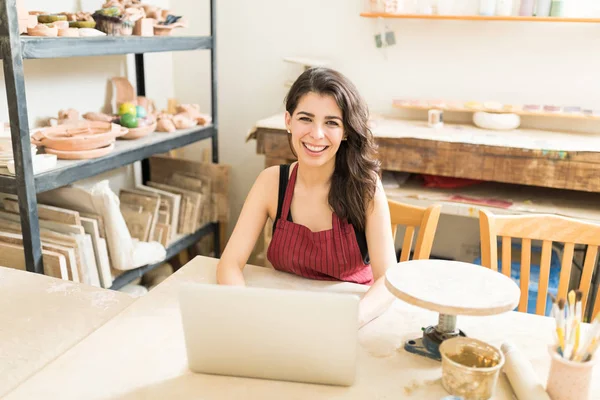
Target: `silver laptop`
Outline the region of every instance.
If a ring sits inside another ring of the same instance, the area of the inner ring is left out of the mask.
[[[355,378],[358,323],[358,296],[354,295],[328,292],[313,292],[193,283],[181,285],[180,302],[189,367],[193,372],[345,386],[353,385]]]

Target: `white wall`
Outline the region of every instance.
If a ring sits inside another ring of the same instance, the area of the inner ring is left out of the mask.
[[[304,56],[330,59],[333,66],[350,77],[367,100],[372,112],[401,114],[390,107],[393,97],[423,98],[553,104],[572,104],[600,109],[600,78],[600,59],[594,50],[600,47],[598,24],[536,23],[416,20],[386,20],[386,24],[395,31],[397,44],[384,52],[375,48],[373,35],[380,29],[378,20],[358,17],[363,5],[363,0],[312,0],[296,1],[264,0],[259,1],[218,1],[218,36],[220,143],[221,162],[233,165],[231,193],[232,225],[255,178],[263,167],[263,157],[255,155],[255,142],[244,143],[245,135],[256,121],[281,110],[285,89],[282,84],[287,77],[288,68],[282,60],[283,56]],[[196,86],[194,72],[201,60],[195,58],[193,67],[176,56],[174,70],[177,97],[207,105],[209,86]],[[204,21],[207,10],[199,5],[209,2],[194,0],[172,0],[188,14]],[[598,130],[598,125],[579,126],[554,120],[540,121],[524,119],[523,124],[559,128],[582,128]],[[575,3],[587,15],[600,16],[600,6],[592,0],[580,0]],[[479,2],[455,0],[455,5],[475,13]],[[196,29],[207,29],[206,25],[199,24]]]
[[[83,114],[89,111],[101,111],[110,112],[110,100],[109,79],[116,76],[127,76],[135,87],[135,70],[132,56],[107,56],[103,57],[85,57],[33,60],[24,60],[26,94],[30,127],[43,126],[48,118],[57,117],[59,110],[73,108]],[[167,104],[167,98],[174,94],[172,54],[167,53],[145,55],[147,97],[153,98],[158,107],[165,108]],[[47,0],[23,0],[27,10],[41,10],[49,12],[78,11],[83,6],[83,10],[92,12],[103,4],[104,0],[53,0],[51,6]],[[133,166],[127,166],[89,179],[89,183],[103,179],[109,179],[113,190],[117,191],[120,187],[133,184]],[[0,121],[9,121],[3,73],[0,79]],[[168,0],[153,0],[152,4],[164,7],[169,5]]]

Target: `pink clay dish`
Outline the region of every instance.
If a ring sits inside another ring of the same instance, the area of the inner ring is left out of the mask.
[[[38,145],[56,150],[65,151],[72,151],[91,150],[105,147],[111,143],[117,138],[126,135],[129,130],[116,124],[98,121],[87,121],[66,125],[61,125],[54,127],[42,129],[32,136],[32,142]]]
[[[50,148],[46,148],[45,151],[48,154],[52,154],[56,155],[58,159],[73,160],[90,159],[102,157],[108,154],[115,148],[114,142],[104,147],[88,150],[63,151]]]

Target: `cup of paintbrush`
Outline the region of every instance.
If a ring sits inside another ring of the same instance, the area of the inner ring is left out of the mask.
[[[567,359],[560,355],[556,346],[550,346],[549,351],[551,358],[551,364],[546,387],[546,391],[552,400],[589,400],[593,369],[599,357],[592,358],[588,361],[584,362],[578,362]]]
[[[547,392],[553,400],[569,400],[573,399],[584,400],[589,399],[593,368],[600,357],[594,355],[600,343],[600,314],[596,316],[585,338],[581,338],[582,292],[578,291],[569,293],[569,303],[568,306],[563,298],[556,303],[553,301],[552,313],[556,322],[557,344],[549,347],[549,351],[551,358],[551,365],[546,387]]]

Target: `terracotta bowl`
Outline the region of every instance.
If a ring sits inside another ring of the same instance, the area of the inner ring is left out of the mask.
[[[128,133],[120,137],[120,139],[135,140],[146,136],[151,133],[155,131],[157,127],[157,122],[153,122],[153,123],[149,125],[136,128],[130,128]]]
[[[114,123],[98,121],[82,121],[75,124],[61,125],[49,128],[45,128],[33,135],[33,139],[38,141],[40,145],[56,150],[67,151],[91,150],[106,147],[117,138],[127,134],[129,130]]]
[[[50,148],[46,148],[45,151],[46,154],[52,154],[56,155],[58,159],[73,160],[90,159],[102,157],[110,153],[115,147],[114,142],[113,142],[104,147],[88,150],[63,151]]]

